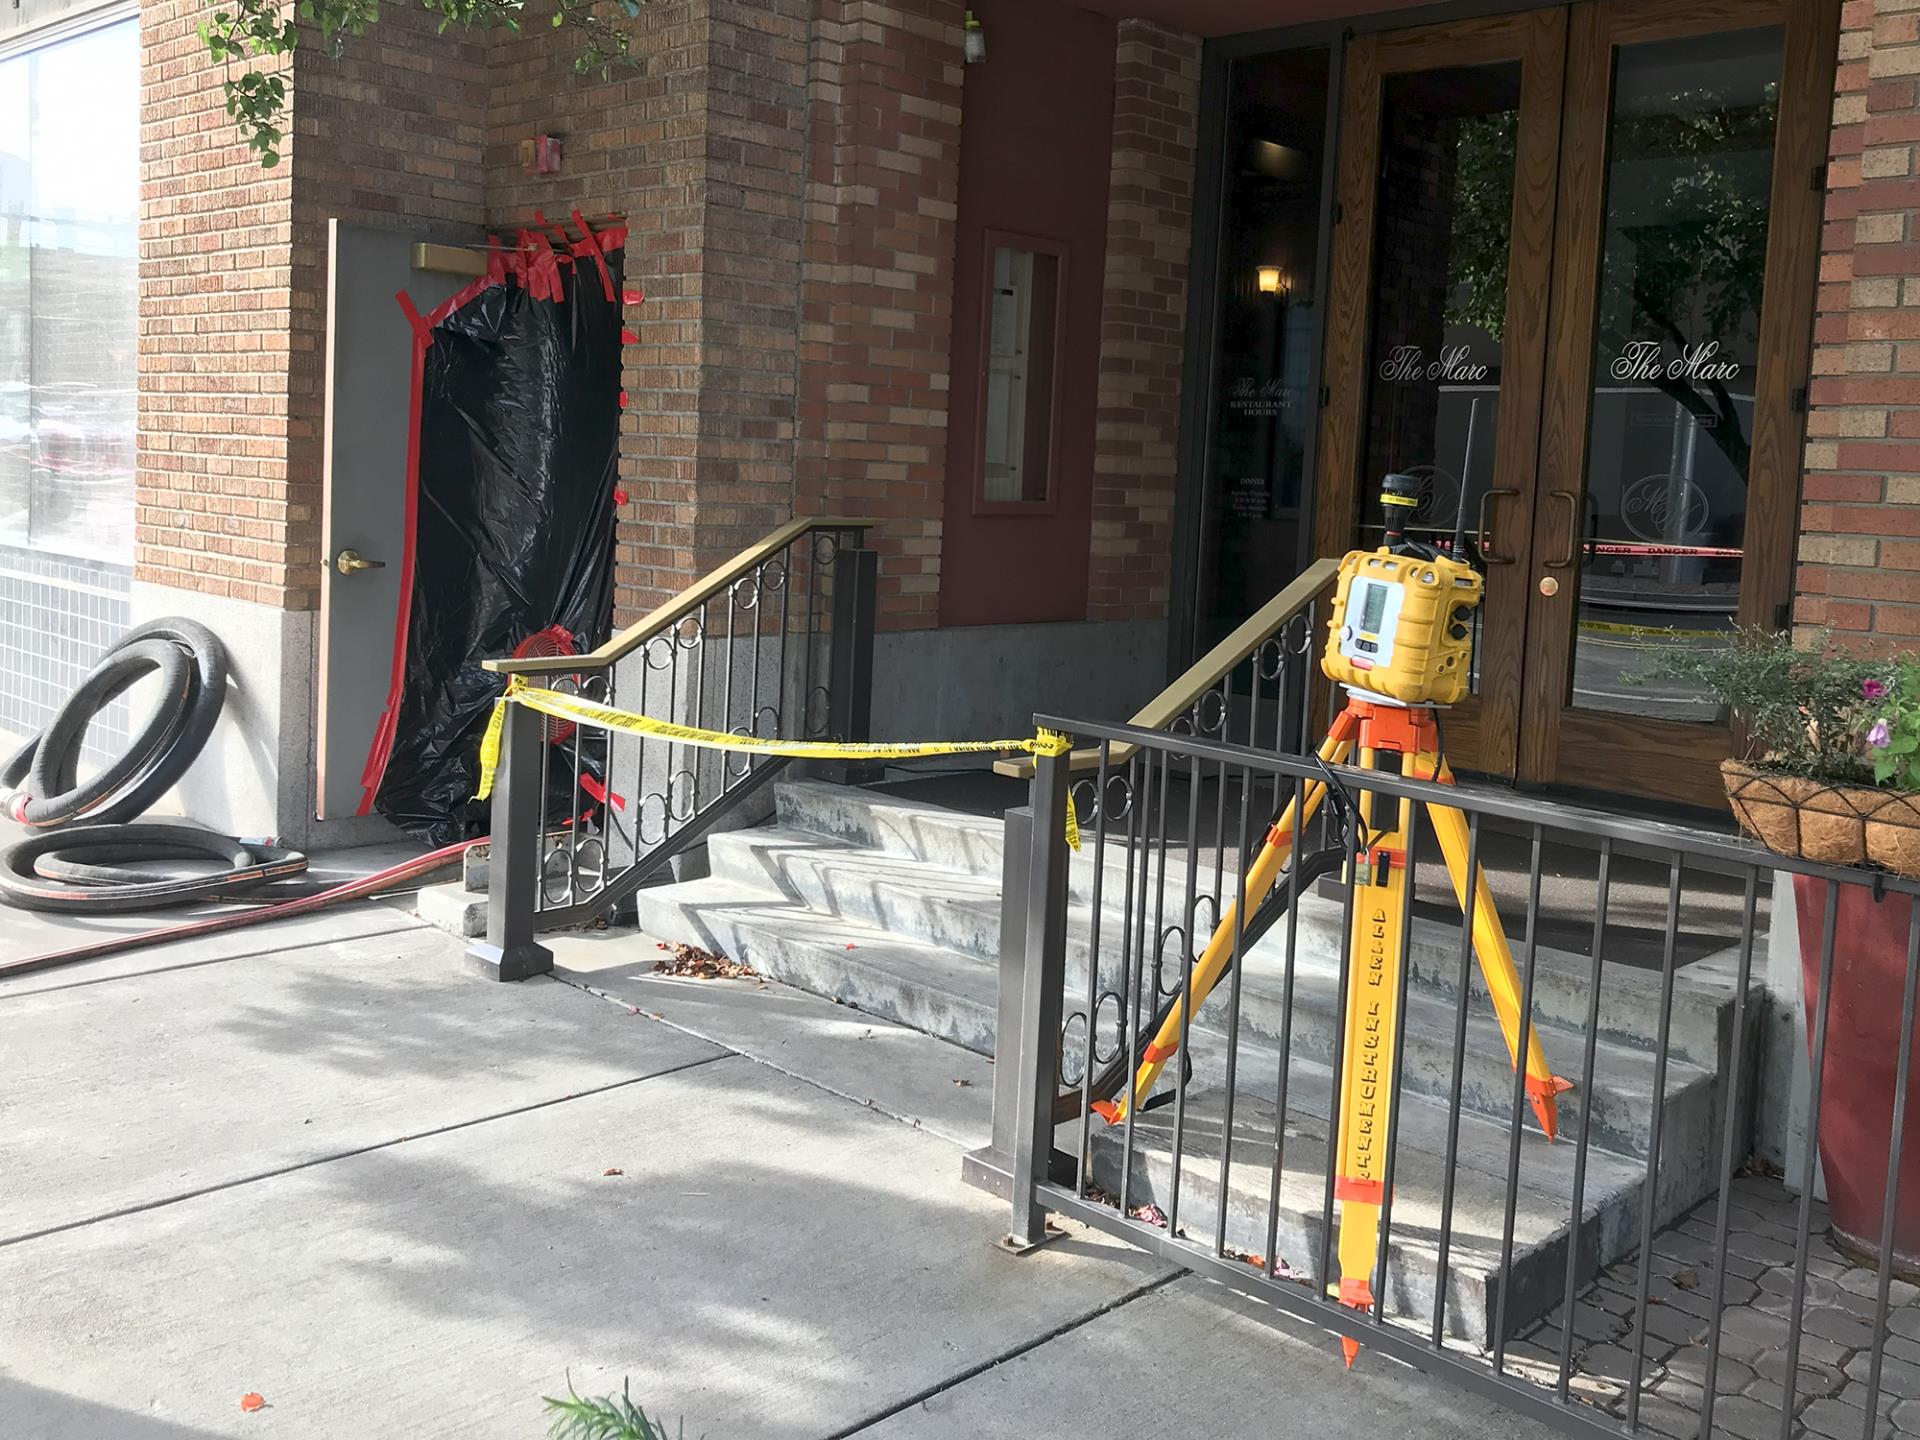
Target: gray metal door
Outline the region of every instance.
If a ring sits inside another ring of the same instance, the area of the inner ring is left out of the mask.
[[[396,297],[403,290],[423,317],[480,273],[479,253],[424,243],[414,233],[374,229],[330,220],[324,438],[323,556],[316,705],[316,815],[323,819],[367,813],[373,796],[362,779],[395,673],[410,488],[409,448],[415,429],[414,327]]]

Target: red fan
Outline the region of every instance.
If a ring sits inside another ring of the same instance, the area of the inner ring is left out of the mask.
[[[556,624],[527,636],[512,651],[513,658],[548,658],[576,655],[578,651],[572,634],[563,627]],[[546,744],[560,744],[570,739],[576,728],[575,722],[548,717],[544,720]],[[578,693],[580,676],[572,677],[574,691]]]

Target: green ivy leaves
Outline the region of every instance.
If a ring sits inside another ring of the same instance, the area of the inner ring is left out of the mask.
[[[264,168],[280,163],[290,80],[286,64],[263,69],[261,61],[283,61],[297,48],[303,26],[316,33],[326,56],[339,58],[350,38],[362,35],[381,18],[379,0],[299,0],[285,18],[279,0],[235,0],[235,8],[219,10],[196,26],[199,38],[213,63],[248,67],[237,77],[222,80],[226,111]],[[633,64],[629,34],[600,11],[604,6],[628,21],[638,17],[647,0],[559,0],[550,22],[554,28],[572,27],[581,37],[581,48],[572,65],[577,74],[596,71],[609,80],[616,66]],[[423,8],[440,16],[440,33],[452,26],[518,29],[526,0],[420,0]]]

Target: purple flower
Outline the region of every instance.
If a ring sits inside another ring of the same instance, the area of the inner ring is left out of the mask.
[[[1865,699],[1872,700],[1880,700],[1886,697],[1888,690],[1887,684],[1882,680],[1875,678],[1869,678],[1862,681],[1862,692]]]
[[[1876,749],[1886,748],[1890,743],[1891,736],[1888,722],[1883,719],[1876,722],[1869,731],[1867,737],[1867,744]]]

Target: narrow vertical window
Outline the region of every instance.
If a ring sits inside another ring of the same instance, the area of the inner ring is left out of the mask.
[[[976,497],[984,507],[1046,504],[1053,496],[1054,429],[1065,254],[1059,251],[1033,247],[1037,242],[1009,242],[989,236],[990,276],[985,323],[981,464]]]

